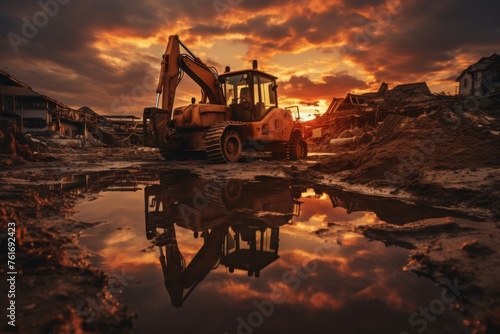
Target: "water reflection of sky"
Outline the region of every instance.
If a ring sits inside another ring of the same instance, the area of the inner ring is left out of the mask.
[[[75,219],[87,221],[105,221],[82,235],[81,242],[95,253],[94,265],[107,272],[119,271],[133,277],[118,298],[128,304],[130,310],[138,313],[136,324],[138,333],[168,332],[175,333],[331,333],[399,333],[402,329],[414,334],[419,327],[409,325],[408,317],[422,306],[428,306],[430,301],[440,297],[441,290],[426,280],[401,270],[409,254],[406,250],[394,247],[388,248],[380,242],[370,242],[352,231],[353,225],[381,223],[373,212],[354,212],[349,215],[344,207],[333,207],[328,195],[315,196],[312,190],[302,193],[300,215],[293,218],[292,223],[280,227],[279,259],[263,270],[259,278],[249,277],[242,270],[231,273],[222,264],[210,272],[179,309],[173,307],[164,285],[158,250],[145,237],[143,190],[132,193],[122,192],[102,192],[97,199],[79,206]],[[176,226],[177,243],[187,265],[202,246],[203,239],[193,239],[193,232]],[[429,325],[425,333],[461,332],[459,314],[448,310]],[[325,228],[335,229],[336,237],[325,239],[312,232]]]

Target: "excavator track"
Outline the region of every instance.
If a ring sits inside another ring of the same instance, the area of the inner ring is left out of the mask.
[[[309,154],[308,149],[307,142],[303,139],[301,139],[302,149],[302,158],[304,159],[308,157],[308,152]]]
[[[292,137],[290,140],[286,145],[286,147],[285,152],[287,161],[288,160],[298,160],[305,157],[304,154],[307,156],[307,152],[308,151],[304,152],[304,147],[302,137],[299,131],[295,131],[292,133]]]
[[[226,131],[228,126],[239,126],[243,124],[243,122],[234,121],[218,122],[210,128],[207,133],[205,140],[205,149],[207,153],[208,159],[213,163],[223,163],[234,162],[230,160],[225,153],[225,149],[223,145],[224,136],[228,134],[232,130]],[[241,140],[240,143],[241,146]]]

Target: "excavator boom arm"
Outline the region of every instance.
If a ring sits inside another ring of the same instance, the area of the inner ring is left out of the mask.
[[[155,106],[158,107],[160,95],[162,94],[162,109],[167,110],[173,110],[174,99],[177,86],[181,77],[182,72],[186,73],[202,88],[202,97],[201,101],[205,104],[207,96],[211,104],[225,104],[224,95],[220,84],[216,72],[209,67],[191,52],[179,39],[178,35],[171,35],[164,54],[162,58],[160,73],[156,91],[157,97]],[[181,54],[180,49],[181,45],[189,54]]]
[[[187,55],[183,54],[180,59],[180,63],[184,71],[202,88],[203,96],[202,100],[206,103],[205,98],[207,97],[211,104],[225,104],[225,100],[224,97],[219,80],[215,73],[203,63],[192,58]]]
[[[162,108],[168,110],[172,110],[175,93],[180,73],[180,69],[177,63],[177,60],[180,54],[180,50],[179,39],[177,35],[171,35],[164,54],[162,57],[161,67],[156,91],[157,97],[155,107],[158,108],[159,98],[163,92]]]

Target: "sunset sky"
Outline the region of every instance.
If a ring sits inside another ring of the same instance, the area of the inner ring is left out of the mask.
[[[300,105],[303,113],[324,112],[333,97],[342,97],[348,92],[374,91],[385,81],[392,87],[401,83],[427,81],[432,92],[455,92],[455,79],[467,66],[482,57],[500,52],[500,0],[372,0],[311,0],[209,0],[134,1],[130,0],[87,1],[75,0],[5,1],[0,2],[1,57],[0,68],[29,85],[36,91],[54,98],[73,108],[88,106],[101,114],[127,114],[141,116],[143,108],[154,104],[156,84],[160,63],[169,35],[176,34],[200,59],[222,71],[227,64],[234,70],[249,67],[252,59],[258,59],[260,68],[279,77],[280,106]],[[200,97],[199,88],[186,77],[177,92],[176,106],[189,103],[190,97]],[[48,4],[43,12],[42,3]]]

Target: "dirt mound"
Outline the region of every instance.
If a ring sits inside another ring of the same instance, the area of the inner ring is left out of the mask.
[[[312,169],[323,172],[338,172],[344,170],[351,170],[348,180],[364,183],[368,183],[381,180],[390,185],[397,186],[404,185],[421,176],[424,171],[441,169],[452,170],[467,168],[496,167],[500,166],[500,137],[491,126],[484,126],[468,119],[457,118],[448,113],[440,113],[432,115],[414,118],[389,115],[376,131],[373,141],[368,144],[360,146],[356,151],[340,154],[314,166]]]

